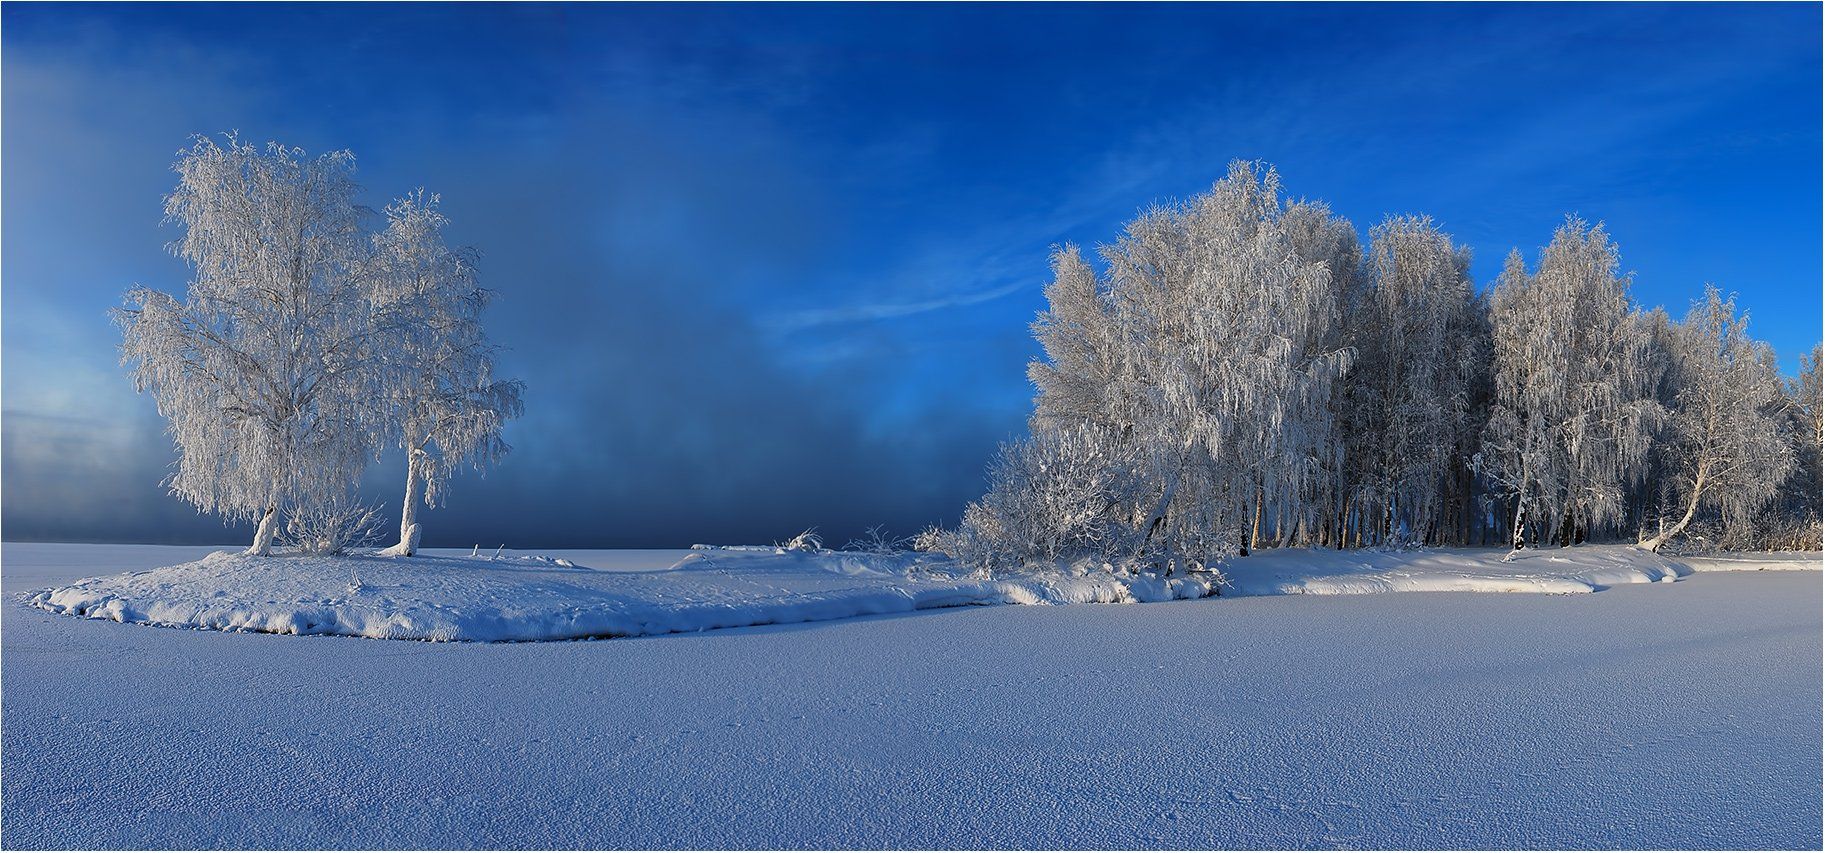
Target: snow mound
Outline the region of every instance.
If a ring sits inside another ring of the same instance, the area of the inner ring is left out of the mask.
[[[1674,558],[1626,546],[1586,546],[1509,554],[1496,548],[1392,551],[1269,550],[1227,561],[1222,575],[1165,578],[1083,563],[987,579],[937,555],[809,551],[760,546],[697,546],[680,558],[644,556],[620,566],[622,552],[594,552],[614,568],[592,568],[569,559],[531,555],[301,556],[250,557],[227,551],[168,568],[93,578],[27,596],[28,603],[59,614],[116,621],[210,629],[443,641],[525,641],[638,636],[784,623],[810,622],[961,606],[1155,602],[1223,595],[1354,594],[1393,592],[1460,592],[1589,593],[1623,583],[1669,583],[1694,571],[1819,569],[1818,554],[1757,554]]]
[[[1216,591],[1211,581],[1057,571],[990,580],[969,576],[945,559],[916,554],[882,555],[747,548],[698,549],[664,569],[600,570],[549,557],[421,556],[401,558],[374,555],[250,557],[224,550],[190,563],[147,571],[93,578],[28,596],[29,604],[57,613],[106,620],[208,629],[441,641],[524,641],[639,636],[758,625],[818,621],[967,605],[1117,603],[1203,597]]]
[[[1677,558],[1694,572],[1739,571],[1787,571],[1820,570],[1822,566],[1822,556],[1820,552],[1739,552],[1727,554],[1696,556],[1686,556]]]
[[[1511,554],[1501,549],[1448,549],[1408,551],[1287,549],[1258,552],[1251,557],[1232,559],[1223,567],[1229,581],[1221,588],[1224,595],[1313,594],[1353,594],[1391,592],[1520,592],[1569,594],[1593,592],[1621,584],[1669,583],[1695,571],[1733,571],[1775,569],[1820,569],[1819,553],[1733,555],[1701,558],[1668,556],[1625,545],[1583,545],[1572,548],[1531,550]]]

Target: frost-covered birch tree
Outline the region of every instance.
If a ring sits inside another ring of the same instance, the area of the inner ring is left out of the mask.
[[[369,292],[376,316],[384,319],[385,338],[374,343],[384,349],[384,393],[375,400],[386,409],[388,439],[406,452],[407,472],[398,543],[383,553],[411,557],[422,535],[416,512],[420,504],[436,506],[451,475],[466,464],[479,468],[497,460],[511,450],[500,434],[506,421],[521,414],[523,383],[493,377],[494,352],[479,319],[490,293],[478,285],[473,251],[449,248],[442,233],[447,221],[438,208],[438,197],[419,191],[387,207],[388,227],[374,236]]]
[[[1130,414],[1115,396],[1119,390],[1121,364],[1113,314],[1102,283],[1077,246],[1067,245],[1053,250],[1051,261],[1052,280],[1045,288],[1047,306],[1030,327],[1046,356],[1028,364],[1028,376],[1038,390],[1032,424],[1034,434],[1079,423],[1095,423],[1131,437],[1133,430]]]
[[[1349,392],[1354,369],[1331,394],[1327,413],[1307,419],[1306,441],[1312,464],[1300,481],[1271,501],[1276,544],[1333,544],[1341,547],[1348,534],[1348,505],[1353,457],[1350,451]],[[1307,337],[1300,348],[1315,352],[1346,352],[1358,360],[1361,352],[1361,314],[1368,303],[1370,282],[1358,233],[1350,221],[1334,215],[1324,203],[1304,200],[1289,204],[1280,218],[1301,263],[1322,265],[1329,273],[1329,288],[1337,313],[1337,322],[1305,325]]]
[[[1368,266],[1371,285],[1366,299],[1351,316],[1358,361],[1348,383],[1346,426],[1354,468],[1352,499],[1366,541],[1440,541],[1452,499],[1462,504],[1463,452],[1469,443],[1477,383],[1487,366],[1488,351],[1479,315],[1481,308],[1469,278],[1469,255],[1425,217],[1391,217],[1372,230]]]
[[[166,200],[166,216],[184,231],[170,249],[194,269],[184,298],[141,287],[130,290],[115,317],[123,331],[122,359],[139,390],[152,394],[180,453],[176,471],[166,482],[174,493],[206,512],[259,522],[249,554],[269,554],[281,514],[342,499],[351,492],[372,450],[381,414],[367,404],[378,390],[369,341],[372,319],[360,275],[366,247],[359,228],[353,155],[344,150],[313,157],[276,143],[261,149],[230,136],[223,146],[201,137],[177,159],[178,187]]]
[[[1795,462],[1786,482],[1777,509],[1780,517],[1775,526],[1785,529],[1772,531],[1760,546],[1817,550],[1822,544],[1821,520],[1825,518],[1825,397],[1821,389],[1821,365],[1825,358],[1825,347],[1816,344],[1811,353],[1802,357],[1799,374],[1783,383],[1786,396],[1787,431]]]
[[[1794,438],[1796,465],[1789,489],[1798,493],[1798,504],[1811,514],[1815,525],[1820,517],[1821,502],[1825,497],[1825,447],[1825,398],[1822,394],[1821,371],[1825,356],[1825,346],[1815,345],[1811,353],[1801,358],[1801,369],[1795,377],[1784,383]]]
[[[1671,463],[1664,467],[1677,500],[1671,510],[1679,514],[1669,525],[1663,516],[1655,533],[1642,539],[1641,546],[1655,551],[1685,530],[1702,507],[1716,506],[1728,526],[1742,524],[1776,496],[1793,463],[1793,451],[1782,430],[1785,402],[1772,348],[1747,335],[1748,317],[1738,314],[1733,296],[1725,299],[1715,286],[1707,285],[1703,299],[1696,301],[1685,319],[1672,327],[1669,337],[1669,380],[1673,390],[1666,434],[1660,447]]]
[[[1163,474],[1142,541],[1165,530],[1169,549],[1199,556],[1245,550],[1255,508],[1266,502],[1297,499],[1303,487],[1322,471],[1319,452],[1328,438],[1331,396],[1351,362],[1348,349],[1330,347],[1339,313],[1329,265],[1302,257],[1282,210],[1278,173],[1238,161],[1211,192],[1176,207],[1155,210],[1136,222],[1107,254],[1117,309],[1135,363],[1144,366],[1148,433]]]
[[[1513,506],[1513,547],[1554,537],[1567,545],[1618,521],[1624,513],[1623,488],[1643,476],[1654,432],[1663,411],[1653,395],[1657,369],[1645,316],[1631,308],[1628,278],[1619,275],[1619,254],[1601,226],[1593,227],[1573,217],[1557,230],[1531,275],[1517,253],[1511,254],[1490,296],[1494,400],[1475,465]]]
[[[1107,271],[1099,276],[1074,248],[1055,252],[1048,308],[1034,325],[1047,357],[1029,368],[1040,393],[1036,402],[1034,449],[1002,456],[981,511],[965,519],[963,535],[993,539],[1010,525],[981,523],[996,518],[1019,518],[1029,507],[1000,511],[994,504],[1039,492],[1007,486],[1029,458],[1044,457],[1061,441],[1043,436],[1056,431],[1094,429],[1071,439],[1078,445],[1094,443],[1125,467],[1114,493],[1090,508],[1117,531],[1101,536],[1106,553],[1153,561],[1205,562],[1247,548],[1259,528],[1263,507],[1294,499],[1322,470],[1319,448],[1329,442],[1331,393],[1348,364],[1349,350],[1334,346],[1337,311],[1328,264],[1300,257],[1274,171],[1239,161],[1207,194],[1145,211],[1100,253]],[[1015,551],[1043,551],[1045,546],[1022,540],[1001,543]]]
[[[1825,355],[1825,345],[1815,345],[1810,354],[1801,358],[1801,369],[1794,378],[1784,383],[1791,409],[1799,425],[1799,444],[1813,448],[1815,456],[1825,446],[1825,400],[1822,396],[1821,370]]]

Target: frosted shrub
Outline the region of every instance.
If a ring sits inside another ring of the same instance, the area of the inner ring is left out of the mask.
[[[1752,527],[1753,536],[1742,543],[1741,547],[1752,550],[1789,551],[1819,551],[1825,544],[1825,528],[1819,515],[1809,510],[1797,512],[1770,512],[1766,514],[1766,520]]]
[[[1071,427],[1043,431],[1026,440],[1003,444],[989,471],[990,488],[983,498],[967,506],[959,531],[948,544],[956,557],[979,567],[994,569],[1016,568],[1031,562],[1051,562],[1089,554],[1103,554],[1131,537],[1115,518],[1124,496],[1132,494],[1133,454],[1106,430],[1086,423]]]
[[[1770,509],[1748,520],[1734,524],[1729,523],[1715,510],[1707,511],[1689,523],[1679,536],[1672,538],[1658,550],[1677,555],[1708,555],[1729,552],[1758,551],[1818,551],[1821,547],[1821,529],[1819,518]]]
[[[286,532],[289,543],[303,554],[338,555],[352,548],[371,545],[379,540],[382,528],[382,517],[376,508],[360,504],[351,499],[340,498],[319,502],[295,509],[286,519]]]
[[[955,549],[955,533],[935,524],[923,529],[909,538],[908,544],[913,551],[924,553],[953,553]]]
[[[776,543],[775,547],[784,551],[794,551],[815,553],[824,551],[823,541],[814,528],[810,528],[799,533],[784,543]]]
[[[910,538],[893,538],[881,524],[867,528],[863,535],[852,539],[844,545],[842,550],[877,555],[889,555],[901,553],[907,550],[911,542]]]

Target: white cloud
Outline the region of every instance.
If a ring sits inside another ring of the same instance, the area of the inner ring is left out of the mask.
[[[980,304],[1011,295],[1028,285],[1024,282],[1017,282],[990,289],[953,294],[916,301],[863,303],[830,308],[810,309],[775,315],[768,321],[775,331],[788,332],[829,325],[858,323],[901,318],[937,311]]]

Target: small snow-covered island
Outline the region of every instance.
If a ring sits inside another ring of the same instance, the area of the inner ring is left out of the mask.
[[[143,19],[103,6],[71,30],[46,8],[6,9],[8,162],[4,598],[0,613],[0,845],[8,849],[1505,849],[1817,849],[1823,842],[1825,422],[1818,274],[1819,8],[1325,9],[1085,6],[1053,9],[852,8],[425,7],[221,9],[218,22],[163,5]],[[1488,30],[1605,85],[1516,68],[1438,35]],[[1746,154],[1799,181],[1733,175]],[[1672,86],[1691,101],[1678,116],[1644,109]]]

